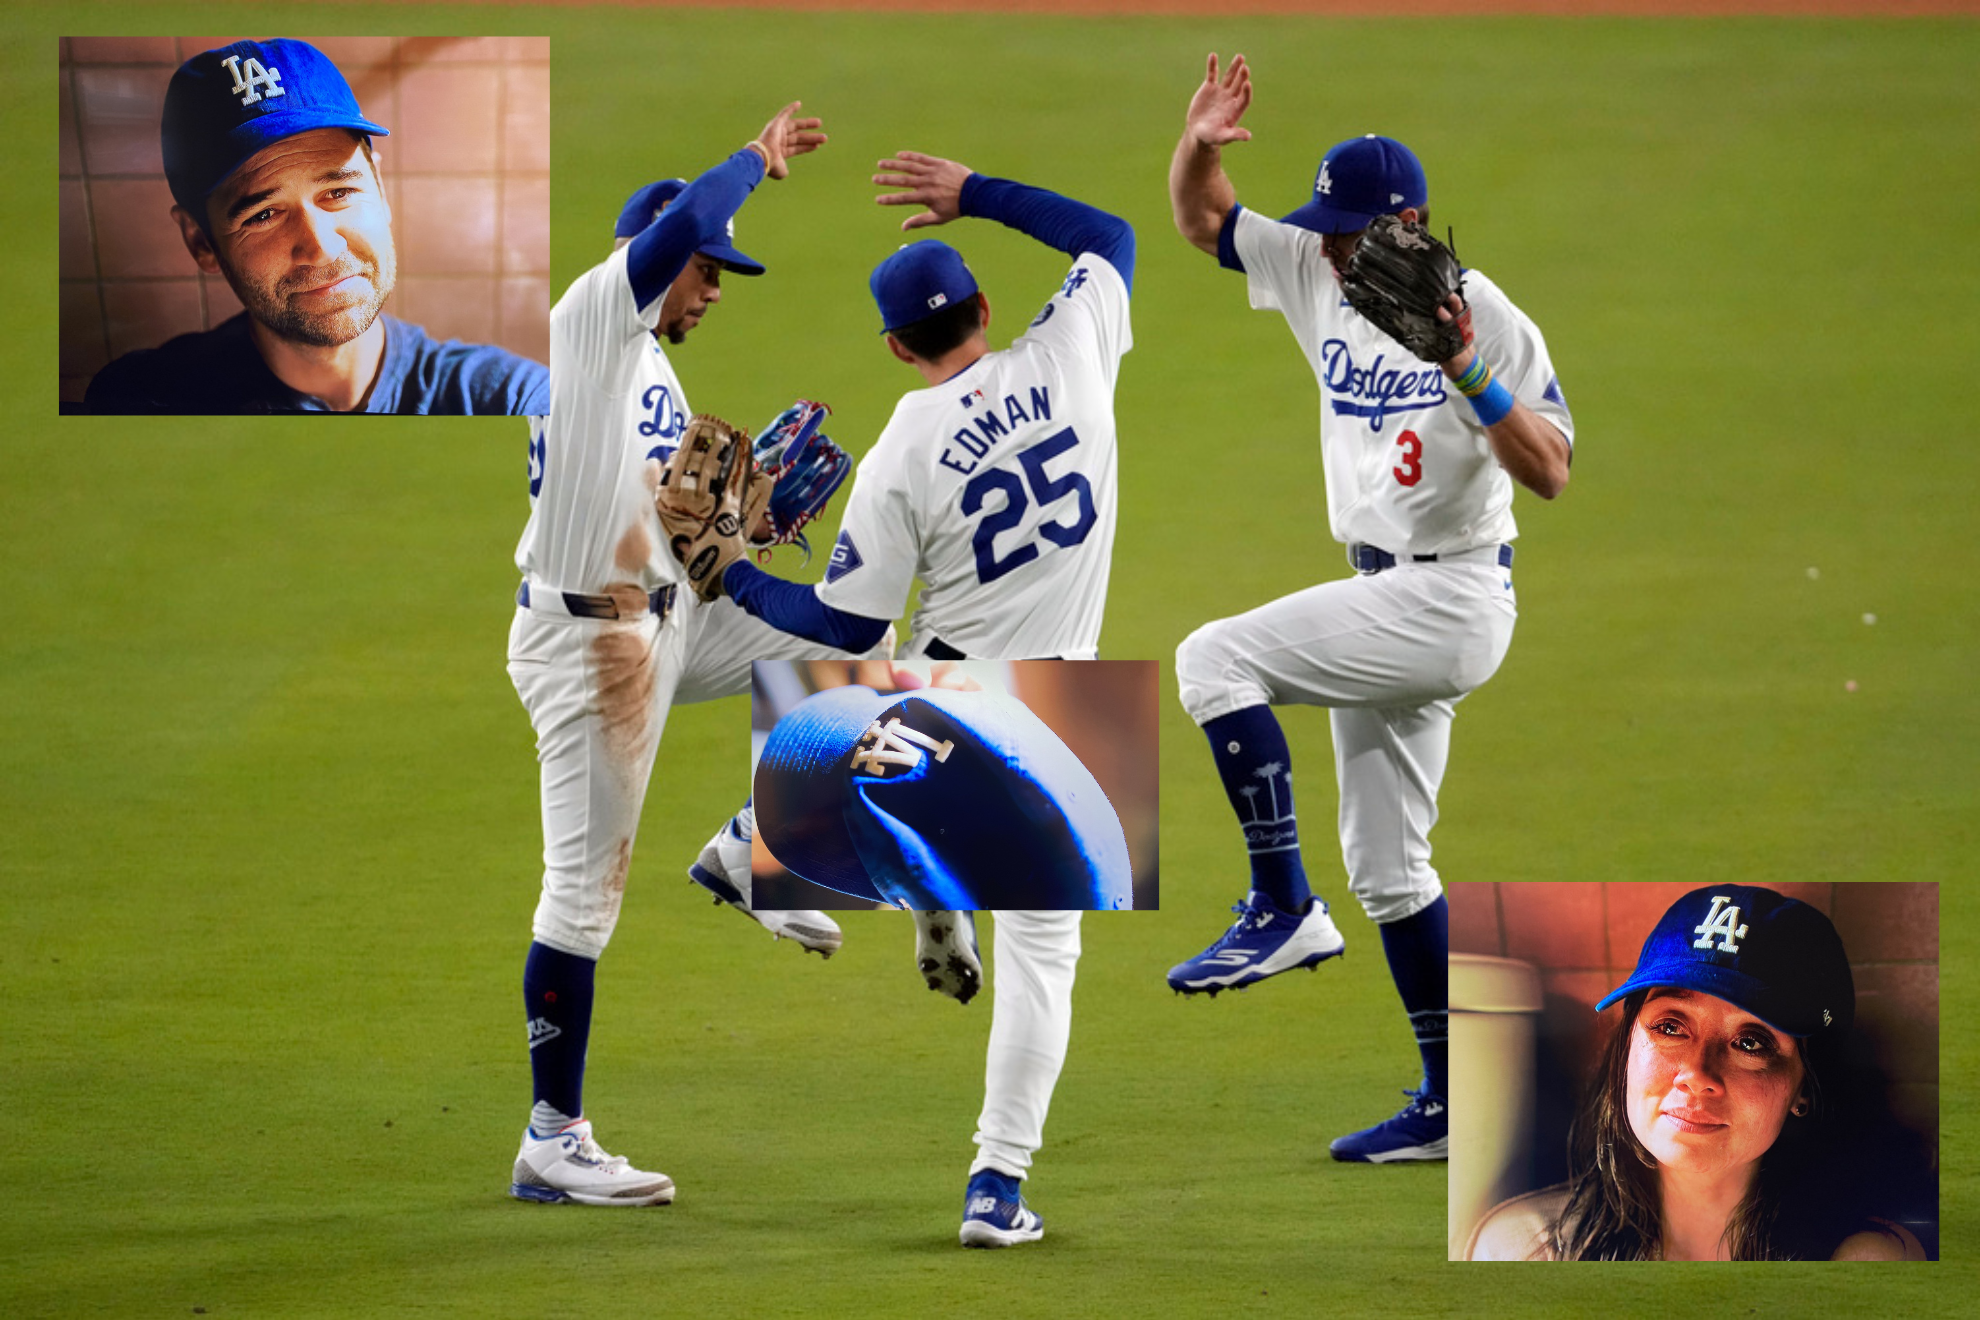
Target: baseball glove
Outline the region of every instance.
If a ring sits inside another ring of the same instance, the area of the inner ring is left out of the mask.
[[[694,415],[676,449],[663,466],[654,502],[674,553],[684,566],[690,587],[706,602],[720,596],[723,570],[744,553],[743,506],[751,471],[750,436],[711,415]]]
[[[764,428],[754,446],[754,471],[744,506],[744,524],[752,546],[765,547],[795,543],[803,547],[808,561],[810,549],[801,529],[821,511],[852,469],[851,457],[819,429],[831,409],[814,401],[798,400]]]
[[[1355,311],[1421,359],[1439,364],[1459,355],[1472,339],[1469,304],[1451,321],[1439,321],[1436,312],[1454,292],[1462,298],[1462,269],[1453,251],[1430,234],[1423,225],[1384,215],[1374,220],[1364,231],[1341,277],[1344,295]]]

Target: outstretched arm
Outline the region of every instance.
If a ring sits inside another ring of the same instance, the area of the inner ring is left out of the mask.
[[[883,639],[890,622],[840,610],[822,603],[810,586],[787,582],[739,560],[724,569],[722,588],[746,612],[783,631],[842,650],[859,653],[869,650]]]
[[[926,208],[902,222],[903,231],[940,224],[965,216],[995,220],[1073,257],[1089,251],[1106,259],[1131,287],[1135,252],[1133,229],[1123,219],[1046,189],[977,174],[959,163],[909,150],[881,162],[874,183],[904,190],[875,198],[879,205],[917,205]]]
[[[814,151],[827,140],[818,118],[797,118],[800,102],[793,101],[778,111],[758,136],[731,157],[697,177],[666,207],[665,211],[634,238],[628,256],[628,277],[638,306],[645,307],[667,289],[699,247],[722,236],[729,221],[761,180],[787,178],[790,158]]]
[[[1235,56],[1228,70],[1220,78],[1217,54],[1209,56],[1206,77],[1193,95],[1186,116],[1186,125],[1171,164],[1169,184],[1173,216],[1179,232],[1192,244],[1208,254],[1217,255],[1219,234],[1236,201],[1235,192],[1221,165],[1221,149],[1230,143],[1250,140],[1252,133],[1239,124],[1252,96],[1249,69],[1242,55]]]

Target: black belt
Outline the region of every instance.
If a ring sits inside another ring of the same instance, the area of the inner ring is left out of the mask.
[[[1403,558],[1374,546],[1358,543],[1349,549],[1349,561],[1358,573],[1372,574],[1396,567]],[[1514,549],[1509,543],[1498,546],[1497,561],[1501,567],[1509,569],[1513,565]],[[1424,563],[1438,562],[1439,556],[1435,554],[1407,555],[1407,562]]]
[[[966,654],[937,638],[931,638],[923,653],[929,659],[940,661],[961,661],[969,658]],[[1064,658],[1055,656],[1043,658],[1056,660]]]
[[[571,592],[559,592],[559,596],[567,612],[573,617],[612,620],[621,618],[617,602],[609,595],[593,595]],[[647,594],[650,612],[656,617],[663,620],[672,608],[678,587],[670,583]],[[527,608],[530,604],[529,582],[525,581],[520,585],[516,599],[518,606]]]

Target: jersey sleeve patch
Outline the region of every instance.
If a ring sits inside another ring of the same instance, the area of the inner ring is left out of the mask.
[[[849,533],[842,531],[834,545],[825,576],[826,583],[836,582],[865,564]]]
[[[1551,377],[1543,393],[1543,398],[1563,408],[1567,407],[1564,394],[1557,377]]]

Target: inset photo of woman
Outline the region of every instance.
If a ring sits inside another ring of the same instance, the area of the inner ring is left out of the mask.
[[[1937,1258],[1937,886],[1917,883],[1749,884],[1452,884],[1450,1256],[1462,1260],[1924,1260]]]

